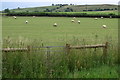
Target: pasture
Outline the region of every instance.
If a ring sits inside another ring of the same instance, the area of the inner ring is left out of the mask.
[[[80,39],[84,39],[90,41],[90,43],[94,41],[96,37],[94,36],[97,36],[100,42],[105,41],[107,40],[104,40],[108,37],[110,37],[114,40],[117,40],[118,35],[118,19],[115,18],[113,19],[106,18],[102,19],[94,20],[94,18],[77,18],[75,19],[75,23],[73,23],[70,21],[74,18],[57,17],[34,17],[36,18],[30,17],[17,17],[17,19],[15,19],[12,17],[3,17],[2,24],[3,22],[2,32],[3,30],[3,39],[9,36],[10,37],[14,39],[23,38],[30,40],[38,39],[39,40],[43,40],[45,42],[68,42],[68,43],[75,38]],[[53,27],[53,24],[56,23],[58,24],[58,27]],[[107,27],[106,29],[102,28],[102,25],[107,25]],[[27,20],[30,22],[27,24],[25,24],[26,19]],[[80,20],[81,22],[79,25],[77,22],[77,20]]]
[[[94,49],[72,50],[69,52],[71,53],[66,55],[66,51],[56,52],[50,52],[49,58],[50,59],[46,58],[46,51],[41,51],[44,49],[36,49],[29,53],[25,52],[13,52],[3,53],[3,78],[47,78],[45,77],[54,78],[118,78],[118,68],[117,63],[118,59],[117,54],[118,56],[118,46],[118,19],[116,18],[108,19],[110,18],[103,18],[105,19],[98,18],[98,21],[93,18],[75,18],[75,23],[70,21],[74,19],[71,17],[17,17],[17,19],[7,16],[9,17],[3,17],[2,20],[2,29],[3,47],[24,47],[23,45],[19,44],[19,40],[21,43],[21,41],[26,45],[31,45],[35,47],[40,47],[42,42],[45,46],[63,46],[67,43],[72,45],[91,44],[98,44],[102,43],[109,42],[109,45],[107,58],[106,63],[101,62],[101,57],[103,52],[102,49]],[[55,23],[57,23],[57,27],[52,26]],[[102,25],[106,25],[107,27],[108,28],[103,28]],[[78,20],[80,20],[80,24],[77,23]],[[26,24],[25,22],[27,19],[28,23]],[[7,40],[8,38],[8,44],[7,42],[6,44]],[[47,54],[49,51],[48,49]]]

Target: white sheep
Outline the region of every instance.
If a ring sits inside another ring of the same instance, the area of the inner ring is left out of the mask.
[[[107,26],[106,25],[102,25],[102,28],[107,28]]]
[[[76,19],[76,17],[73,17],[73,19]]]
[[[16,16],[12,16],[14,17],[15,20],[16,18]]]
[[[75,22],[75,20],[71,20],[71,22]]]
[[[103,17],[100,18],[103,19]]]
[[[96,21],[98,18],[95,18]]]
[[[25,23],[27,24],[28,22],[26,19]]]
[[[112,16],[109,17],[112,18]]]
[[[32,16],[35,17],[37,16]]]
[[[80,24],[80,20],[78,20],[79,25]]]
[[[53,26],[56,27],[57,27],[57,23],[54,23]]]

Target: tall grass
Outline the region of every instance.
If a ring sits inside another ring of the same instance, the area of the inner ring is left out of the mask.
[[[89,78],[92,77],[97,78],[95,77],[101,78],[103,77],[108,78],[112,76],[113,77],[118,77],[117,73],[117,69],[116,66],[114,70],[112,69],[111,68],[112,67],[117,65],[117,57],[118,53],[117,42],[112,41],[112,39],[108,38],[105,40],[109,42],[108,53],[106,61],[106,63],[105,64],[102,60],[102,56],[103,52],[102,48],[98,49],[88,49],[74,50],[70,50],[70,52],[68,54],[65,49],[66,48],[52,48],[49,50],[45,48],[37,48],[44,46],[44,42],[43,44],[42,41],[36,41],[38,40],[33,41],[22,39],[24,40],[17,39],[19,40],[14,40],[9,37],[3,42],[3,48],[8,47],[27,47],[28,45],[31,46],[31,51],[29,52],[6,52],[8,53],[3,52],[3,74],[3,78],[71,78],[69,77],[75,78],[73,77],[80,78],[85,77]],[[80,44],[78,39],[74,37],[72,41],[71,39],[71,44],[74,45],[82,45],[89,44],[90,42],[83,39],[79,40],[81,41]],[[98,68],[102,66],[102,65],[106,65],[111,67],[109,68],[107,67],[102,67],[107,69],[112,74],[106,74],[107,70],[105,70],[106,72],[104,73],[104,70],[100,72],[103,73],[103,74],[96,70],[94,70],[98,76],[93,72],[92,73],[92,69]],[[97,35],[95,41],[97,45]],[[83,75],[87,73],[88,73],[87,75]],[[92,74],[89,74],[90,72]]]

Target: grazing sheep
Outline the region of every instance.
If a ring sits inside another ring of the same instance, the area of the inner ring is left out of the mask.
[[[103,17],[100,18],[103,19]]]
[[[78,20],[79,25],[80,23],[80,21]]]
[[[33,17],[35,17],[34,15]]]
[[[102,25],[103,28],[107,28],[107,26],[106,25]]]
[[[95,18],[96,21],[98,18]]]
[[[26,19],[25,23],[27,24],[28,22]]]
[[[71,20],[71,22],[75,22],[75,20]]]
[[[76,17],[73,17],[73,19],[76,19]]]
[[[54,23],[53,26],[56,27],[57,27],[57,23]]]
[[[112,18],[112,16],[109,17]]]
[[[12,16],[14,17],[15,20],[16,18],[16,16]]]

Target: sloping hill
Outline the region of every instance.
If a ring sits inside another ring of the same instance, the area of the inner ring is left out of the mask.
[[[27,8],[14,9],[10,10],[12,11],[19,12],[42,12],[46,11],[47,13],[47,10],[45,9],[53,10],[57,8],[58,7],[60,6],[46,6],[44,7],[39,7]]]
[[[15,12],[76,12],[91,11],[114,11],[118,10],[118,6],[117,5],[103,4],[101,5],[73,5],[59,6],[48,6],[40,7],[26,8],[13,9],[10,11]]]

